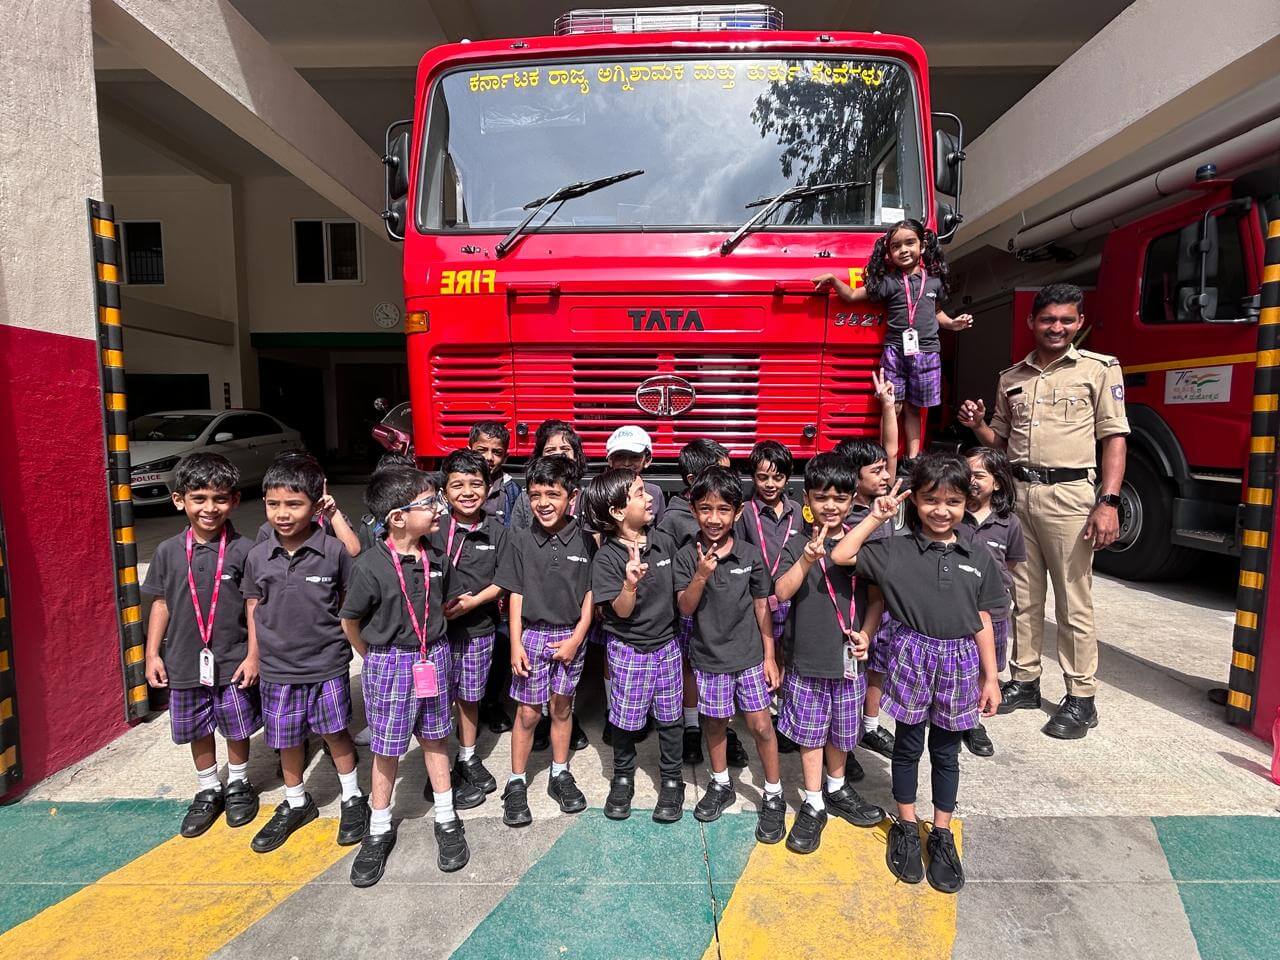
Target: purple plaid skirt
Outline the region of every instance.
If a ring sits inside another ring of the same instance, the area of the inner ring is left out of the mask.
[[[940,406],[941,401],[941,353],[919,353],[909,357],[904,356],[899,347],[887,343],[882,354],[881,366],[894,385],[896,397],[919,408]]]
[[[746,713],[768,709],[771,699],[763,669],[763,663],[743,670],[731,673],[709,673],[694,669],[694,673],[698,691],[698,710],[701,715],[717,719],[730,719],[738,712]]]
[[[551,693],[570,697],[574,695],[582,674],[585,655],[586,643],[580,645],[574,659],[567,664],[551,660],[554,652],[548,644],[566,641],[573,634],[574,626],[539,623],[525,628],[522,633],[522,641],[530,667],[529,677],[519,677],[513,671],[509,695],[518,703],[530,705],[548,704]]]
[[[861,670],[854,679],[837,679],[805,677],[790,671],[784,677],[777,730],[804,748],[820,748],[829,743],[846,752],[854,749],[860,739],[862,712],[866,688],[866,675]]]
[[[788,600],[786,601],[779,601],[776,609],[771,610],[773,637],[776,643],[781,641],[790,610],[792,601]]]
[[[316,683],[276,683],[264,680],[260,682],[263,720],[265,730],[264,741],[270,749],[283,749],[303,745],[309,732],[321,735],[334,734],[345,731],[351,720],[352,710],[349,676],[345,674]]]
[[[478,702],[483,698],[492,662],[496,633],[489,633],[475,637],[450,640],[451,654],[451,699],[473,703]]]
[[[199,686],[192,689],[170,689],[169,704],[172,737],[175,744],[191,743],[216,731],[228,740],[235,741],[247,740],[262,727],[260,692],[256,686],[243,690],[233,684],[214,687]]]
[[[452,733],[452,717],[449,691],[451,684],[452,652],[449,643],[441,641],[427,647],[427,658],[436,665],[438,696],[431,698],[417,698],[414,694],[413,665],[421,657],[418,650],[387,646],[370,648],[364,662],[361,676],[365,710],[371,735],[370,751],[379,756],[400,757],[407,751],[413,736],[426,740],[445,740]]]
[[[674,638],[656,651],[643,653],[606,632],[608,661],[610,670],[612,699],[609,711],[610,722],[616,727],[632,731],[641,730],[650,712],[660,725],[675,723],[682,718],[682,659],[678,643]]]
[[[977,647],[971,636],[952,639],[929,638],[899,623],[895,636],[896,647],[891,657],[881,707],[899,723],[918,724],[927,719],[934,725],[952,731],[972,729],[979,724],[979,661]]]
[[[1005,670],[1007,664],[1008,641],[1010,621],[1006,619],[993,619],[992,622],[996,660],[997,672]]]
[[[886,674],[894,643],[894,635],[897,624],[886,611],[882,616],[881,623],[872,640],[869,650],[866,670]]]

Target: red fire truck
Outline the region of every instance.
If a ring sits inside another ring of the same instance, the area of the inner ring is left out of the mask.
[[[472,423],[497,418],[512,429],[514,456],[528,455],[537,424],[551,416],[573,422],[594,457],[614,428],[632,422],[651,432],[657,457],[670,459],[692,437],[711,436],[741,455],[761,436],[785,441],[802,460],[848,436],[875,433],[879,412],[868,385],[884,339],[881,311],[849,309],[812,286],[811,276],[846,270],[855,282],[884,225],[913,216],[946,233],[960,222],[954,204],[935,202],[935,192],[957,198],[962,154],[959,131],[933,130],[925,53],[913,39],[875,34],[784,31],[778,11],[759,5],[572,12],[558,19],[553,36],[444,45],[427,52],[418,69],[414,118],[388,129],[387,229],[404,243],[404,277],[413,441],[419,458],[436,458],[465,443]]]

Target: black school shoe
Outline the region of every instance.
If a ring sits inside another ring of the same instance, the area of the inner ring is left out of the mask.
[[[946,828],[933,827],[927,837],[926,845],[929,861],[926,874],[930,886],[942,893],[955,894],[964,886],[965,876],[952,831]]]
[[[825,805],[834,813],[854,826],[863,827],[872,827],[877,825],[885,818],[885,812],[882,808],[867,801],[852,787],[847,782],[834,792],[823,791]]]
[[[1089,730],[1098,726],[1098,718],[1093,697],[1085,697],[1066,695],[1060,703],[1059,708],[1042,729],[1045,734],[1056,739],[1077,739],[1084,738]]]
[[[686,785],[683,780],[671,778],[663,778],[661,784],[656,805],[653,811],[652,818],[654,822],[663,823],[673,823],[679,821],[683,815],[683,807]]]
[[[726,745],[728,766],[740,769],[748,766],[749,760],[746,750],[735,731],[729,729],[726,736],[727,740]]]
[[[548,780],[547,794],[557,802],[562,813],[569,814],[579,813],[586,808],[587,802],[584,794],[576,784],[575,779],[570,771],[566,770]]]
[[[375,885],[382,878],[387,860],[396,843],[397,832],[394,826],[388,831],[379,835],[366,834],[353,861],[350,876],[350,883],[359,889]]]
[[[801,806],[794,820],[786,841],[787,849],[798,854],[811,854],[819,848],[822,832],[826,825],[828,816],[825,810],[817,811],[809,803],[805,802]]]
[[[889,831],[886,852],[886,860],[889,870],[897,879],[910,884],[919,884],[924,876],[924,870],[917,822],[895,820]]]
[[[455,783],[468,783],[487,794],[495,792],[497,788],[496,779],[485,766],[481,760],[473,755],[471,759],[463,761],[460,757],[456,759],[452,774]]]
[[[1041,705],[1040,685],[1038,680],[1028,681],[1020,681],[1011,679],[1001,684],[1001,702],[997,710],[997,715],[1006,715],[1020,709],[1039,709]]]
[[[253,821],[259,813],[259,799],[249,780],[239,779],[229,783],[225,790],[225,800],[226,820],[229,827],[236,828],[241,827]]]
[[[634,783],[631,775],[616,775],[612,778],[610,789],[606,799],[604,810],[605,816],[612,820],[623,820],[628,819],[631,813],[631,804],[634,794]]]
[[[865,777],[865,771],[852,750],[846,756],[845,777],[847,782],[861,782]]]
[[[581,726],[575,713],[572,717],[572,726],[570,744],[570,749],[574,751],[581,751],[588,747],[590,742],[584,730]]]
[[[532,751],[543,751],[549,748],[550,744],[550,726],[551,724],[549,716],[542,716],[535,728],[532,744]]]
[[[769,844],[775,844],[781,841],[785,834],[785,823],[786,805],[782,794],[766,794],[762,800],[755,835],[758,842]]]
[[[892,759],[895,741],[894,735],[882,726],[878,726],[875,730],[863,733],[859,744],[865,749],[889,759]]]
[[[471,781],[460,775],[455,767],[451,779],[455,809],[461,810],[472,809],[484,803],[486,795],[484,790],[470,782]],[[423,792],[424,800],[429,803],[434,803],[434,791],[428,776]]]
[[[718,783],[714,778],[709,783],[703,796],[696,805],[694,811],[694,816],[698,821],[706,823],[716,821],[722,814],[736,799],[736,794],[731,784],[727,785]]]
[[[502,794],[503,808],[503,823],[510,827],[520,827],[527,826],[532,823],[532,817],[527,798],[527,783],[522,779],[511,779],[507,784]]]
[[[994,753],[994,746],[985,727],[981,723],[976,727],[962,732],[962,741],[972,754],[981,757],[991,757]]]
[[[461,819],[456,818],[446,823],[435,822],[434,832],[438,850],[437,857],[437,864],[442,873],[455,872],[465,867],[469,860],[470,853]]]
[[[221,785],[217,788],[205,789],[196,793],[181,823],[180,834],[185,838],[195,838],[206,832],[223,812],[225,807],[224,792]]]
[[[683,763],[691,765],[698,765],[705,761],[702,746],[702,733],[700,727],[685,727],[683,734]]]
[[[277,807],[268,823],[261,828],[251,842],[252,849],[259,853],[268,853],[282,846],[292,833],[318,817],[318,810],[309,793],[306,793],[304,806],[297,808],[291,807],[287,801],[282,801]]]
[[[340,803],[340,820],[336,843],[341,846],[348,846],[360,843],[368,832],[371,814],[368,798],[362,794]]]

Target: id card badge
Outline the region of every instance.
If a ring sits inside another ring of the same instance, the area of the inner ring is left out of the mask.
[[[209,648],[205,647],[199,652],[199,681],[202,685],[210,687],[215,686],[215,663],[214,656]]]
[[[777,612],[779,608],[779,601],[776,595],[771,594],[768,598],[768,603],[769,609],[773,612]]]
[[[412,669],[415,697],[420,698],[433,698],[439,695],[437,671],[435,664],[427,659],[415,662]]]
[[[856,679],[859,671],[859,663],[853,643],[846,642],[843,646],[843,675],[846,680]]]
[[[903,355],[908,357],[920,354],[919,333],[913,328],[909,328],[902,333]]]

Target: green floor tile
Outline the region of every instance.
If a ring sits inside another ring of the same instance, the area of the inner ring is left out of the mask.
[[[1173,878],[1178,881],[1227,881],[1280,880],[1280,818],[1241,816],[1216,817],[1170,817],[1152,818]]]
[[[1280,935],[1277,931],[1280,901],[1280,883],[1179,883],[1178,890],[1202,960],[1262,960],[1280,955]]]

